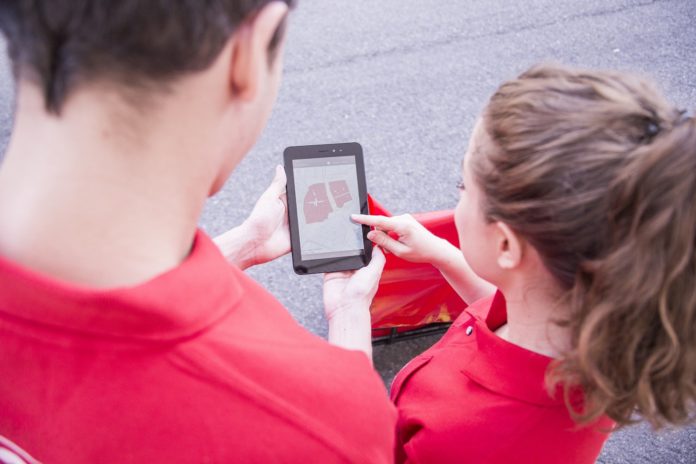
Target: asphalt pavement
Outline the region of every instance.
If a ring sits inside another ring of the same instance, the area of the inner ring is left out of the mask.
[[[677,107],[696,109],[696,0],[525,0],[471,0],[464,2],[427,2],[420,0],[351,0],[302,0],[292,14],[286,50],[284,80],[275,110],[264,134],[218,195],[208,202],[200,224],[211,234],[218,234],[241,222],[269,182],[286,146],[349,141],[361,142],[365,153],[368,190],[393,213],[428,211],[451,208],[456,204],[459,164],[476,117],[497,85],[536,63],[549,61],[588,67],[628,70],[653,77]],[[604,463],[696,463],[696,430],[694,426],[656,433],[643,423],[614,433],[598,461]],[[321,337],[327,334],[321,302],[321,276],[294,276],[288,256],[249,272],[281,300],[301,324]],[[375,365],[387,383],[406,361],[436,341],[437,336],[375,348]],[[5,147],[11,128],[13,88],[6,58],[0,56],[0,151]]]

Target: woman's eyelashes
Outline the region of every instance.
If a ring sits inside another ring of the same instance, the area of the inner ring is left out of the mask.
[[[456,185],[457,189],[461,191],[467,190],[466,189],[466,188],[463,180],[459,180]]]

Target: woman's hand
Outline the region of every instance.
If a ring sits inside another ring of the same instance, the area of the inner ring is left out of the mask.
[[[368,233],[368,238],[375,243],[397,256],[412,262],[433,264],[465,302],[470,303],[487,296],[495,292],[495,287],[475,274],[459,249],[447,241],[436,236],[427,230],[409,214],[400,216],[392,217],[361,215],[353,215],[352,218],[355,222],[377,228]],[[387,234],[391,232],[397,235],[396,240]]]
[[[423,226],[411,215],[406,214],[393,217],[362,215],[351,215],[352,220],[360,224],[371,226],[376,229],[369,232],[367,236],[374,243],[391,253],[405,260],[418,263],[425,262],[434,264],[445,258],[444,254],[454,247],[444,240],[434,235]],[[388,234],[392,231],[398,238],[393,238]]]
[[[324,280],[324,300],[325,312],[329,325],[329,342],[333,344],[344,348],[358,350],[365,352],[370,360],[372,351],[371,340],[371,328],[369,307],[377,291],[378,285],[385,263],[385,256],[379,248],[374,247],[371,261],[368,266],[356,271],[350,271],[331,273],[326,274]]]
[[[277,166],[275,176],[271,184],[262,194],[257,201],[251,213],[243,224],[215,238],[216,243],[228,261],[243,269],[270,261],[287,254],[290,250],[290,240],[288,223],[286,187],[287,182],[285,172],[282,166]]]

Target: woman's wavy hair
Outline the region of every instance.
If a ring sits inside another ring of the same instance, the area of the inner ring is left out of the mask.
[[[491,99],[483,115],[484,127],[493,144],[490,150],[471,159],[474,176],[484,193],[484,211],[488,220],[505,222],[537,250],[548,270],[563,290],[563,302],[570,310],[557,322],[570,329],[572,346],[549,371],[547,381],[550,391],[561,386],[570,412],[576,421],[586,425],[605,414],[621,425],[633,423],[636,412],[656,427],[689,422],[696,396],[696,121],[670,105],[647,81],[624,73],[577,70],[554,65],[539,65],[501,86]],[[579,386],[585,400],[580,404],[571,400]]]

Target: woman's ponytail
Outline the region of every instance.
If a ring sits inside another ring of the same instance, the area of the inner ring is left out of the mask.
[[[696,122],[668,104],[646,81],[626,74],[577,70],[554,66],[538,66],[500,87],[484,112],[484,126],[494,148],[489,153],[473,155],[470,165],[484,195],[484,211],[489,221],[504,221],[535,248],[562,290],[568,311],[559,322],[571,331],[571,348],[548,373],[549,386],[563,385],[571,414],[581,423],[588,423],[605,413],[620,424],[630,423],[636,411],[656,426],[687,421],[696,399]],[[570,402],[575,388],[581,387],[585,400],[580,404]]]
[[[589,418],[605,413],[622,424],[629,423],[635,411],[656,426],[687,422],[696,393],[696,125],[691,117],[674,123],[662,122],[653,136],[632,152],[627,162],[619,168],[608,190],[607,230],[609,239],[606,254],[581,263],[577,282],[571,291],[574,310],[572,328],[575,350],[569,354],[566,363],[580,372],[583,386],[590,400],[585,411]]]

